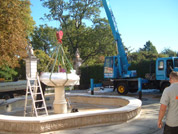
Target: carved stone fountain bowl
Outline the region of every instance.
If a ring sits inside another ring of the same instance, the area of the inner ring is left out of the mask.
[[[80,78],[79,77],[75,72],[76,71],[71,71],[71,73],[62,72],[56,73],[47,72],[43,72],[40,77],[40,81],[42,81],[45,85],[50,86],[58,87],[59,86],[67,86],[78,85],[79,83]]]

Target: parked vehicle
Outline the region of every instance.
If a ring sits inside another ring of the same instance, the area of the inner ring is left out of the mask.
[[[26,90],[27,82],[26,80],[18,80],[20,81],[8,82],[0,82],[0,99],[7,99],[5,100],[12,98],[14,98],[15,95],[21,95],[25,94]]]

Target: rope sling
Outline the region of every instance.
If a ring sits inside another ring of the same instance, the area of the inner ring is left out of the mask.
[[[50,72],[50,76],[49,80],[55,85],[56,85],[51,79],[52,74],[54,73],[55,68],[56,64],[58,68],[57,71],[60,72],[62,71],[59,69],[63,68],[63,73],[65,69],[66,74],[66,78],[67,78],[63,85],[63,86],[67,83],[68,79],[68,72],[69,74],[71,70],[74,70],[70,62],[65,53],[63,48],[62,43],[63,32],[61,31],[58,32],[56,32],[57,40],[58,40],[58,44],[55,49],[51,59],[50,60],[46,67],[44,71],[46,72],[48,71]],[[54,62],[51,60],[54,59]],[[55,60],[54,58],[55,56]]]

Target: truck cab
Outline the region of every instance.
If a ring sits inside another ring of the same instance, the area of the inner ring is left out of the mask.
[[[165,58],[157,58],[156,63],[156,81],[159,81],[159,88],[162,93],[164,89],[170,85],[169,80],[169,75],[171,72],[172,71],[178,72],[178,57],[165,57],[167,58],[163,57]]]
[[[157,58],[156,63],[156,80],[169,80],[169,75],[171,71],[176,71],[177,73],[178,69],[178,57],[168,57],[166,58]]]
[[[136,77],[137,74],[135,70],[128,70],[124,72],[122,68],[125,68],[122,65],[122,63],[119,55],[115,56],[111,56],[105,57],[104,68],[104,78],[108,79],[108,78],[112,79],[125,78],[131,78]]]

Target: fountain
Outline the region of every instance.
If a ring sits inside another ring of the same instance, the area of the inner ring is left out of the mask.
[[[40,81],[41,81],[48,86],[56,87],[55,88],[55,99],[53,105],[54,109],[54,113],[61,114],[67,113],[67,103],[65,97],[65,87],[67,86],[71,86],[79,84],[79,79],[80,79],[78,75],[77,76],[75,69],[74,71],[66,56],[65,55],[64,51],[62,47],[62,39],[63,33],[64,32],[60,31],[56,33],[56,34],[58,41],[59,44],[57,49],[56,50],[56,55],[51,72],[43,72],[40,77]],[[58,71],[57,73],[53,73],[55,64],[56,64],[56,60],[57,62],[60,58],[61,59],[61,63],[60,60],[58,64],[59,66]],[[68,73],[67,69],[66,64],[67,62],[70,68],[70,70]],[[61,68],[62,66],[66,68],[62,72]],[[64,63],[65,59],[63,58],[66,58],[66,63]]]
[[[50,132],[67,129],[91,125],[96,125],[110,123],[125,122],[133,118],[139,114],[141,110],[141,101],[135,98],[123,96],[111,96],[95,95],[67,94],[71,101],[71,103],[82,103],[83,107],[84,106],[89,104],[95,106],[97,105],[100,106],[104,105],[105,109],[98,109],[92,108],[92,110],[87,110],[87,109],[83,112],[81,112],[80,108],[83,109],[81,105],[79,108],[79,112],[74,113],[60,114],[50,114],[49,116],[27,117],[20,116],[15,116],[13,113],[23,113],[24,102],[24,98],[15,98],[11,100],[7,100],[6,102],[0,102],[0,133],[13,134],[17,134],[15,133],[22,134],[26,133],[31,134],[36,134]],[[12,114],[9,113],[12,109]],[[50,100],[47,95],[48,100],[51,101]],[[48,102],[47,100],[47,104],[49,104]]]

